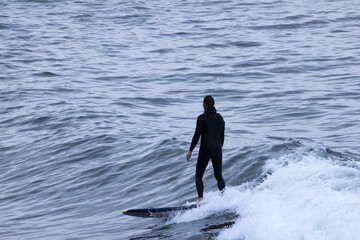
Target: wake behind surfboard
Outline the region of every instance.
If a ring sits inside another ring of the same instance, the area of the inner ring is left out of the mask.
[[[189,210],[198,207],[198,205],[194,204],[190,205],[174,207],[156,208],[134,209],[127,209],[123,211],[123,214],[131,216],[142,217],[146,218],[155,217],[162,218],[166,218],[172,215],[175,215],[177,212]]]

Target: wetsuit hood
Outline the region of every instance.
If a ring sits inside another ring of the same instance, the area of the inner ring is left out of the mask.
[[[207,110],[206,109],[204,113],[216,113],[217,112],[215,107],[209,107]]]

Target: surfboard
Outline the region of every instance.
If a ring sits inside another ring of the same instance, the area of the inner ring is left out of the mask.
[[[129,209],[123,210],[123,214],[131,216],[149,218],[151,217],[166,218],[172,215],[175,215],[177,212],[189,210],[198,207],[198,205],[194,204],[190,205],[180,206],[174,207],[154,208],[134,209]]]

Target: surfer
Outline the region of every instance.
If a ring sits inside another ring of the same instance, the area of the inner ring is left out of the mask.
[[[211,159],[214,171],[214,175],[217,181],[219,190],[221,191],[225,188],[225,184],[224,180],[222,176],[222,148],[224,140],[225,123],[222,116],[217,112],[214,106],[215,105],[215,101],[213,97],[209,95],[204,98],[203,103],[204,113],[198,116],[196,125],[196,129],[190,146],[189,151],[186,156],[188,162],[190,160],[193,150],[197,144],[201,135],[201,141],[196,168],[195,181],[196,179],[196,187],[198,195],[198,202],[203,201],[203,193],[204,187],[202,179],[207,166],[210,159]]]

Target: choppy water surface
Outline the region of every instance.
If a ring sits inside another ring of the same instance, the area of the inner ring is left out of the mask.
[[[244,239],[249,240],[278,239],[357,239],[360,234],[360,153],[359,149],[360,135],[360,6],[356,0],[332,1],[234,1],[64,1],[0,1],[0,177],[0,238],[5,239]],[[202,111],[201,101],[206,94],[214,95],[217,108],[226,121],[223,172],[228,188],[222,197],[217,191],[210,164],[205,175],[205,202],[203,207],[166,220],[133,218],[122,215],[122,209],[178,205],[195,202],[196,198],[194,175],[197,151],[189,164],[185,158],[195,126],[196,118]]]

